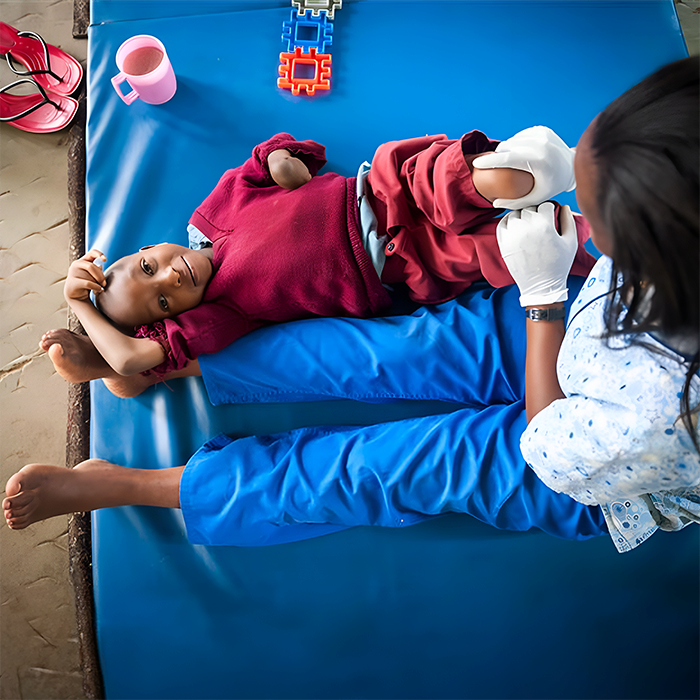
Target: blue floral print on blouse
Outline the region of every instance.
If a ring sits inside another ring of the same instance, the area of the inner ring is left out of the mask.
[[[553,490],[566,493],[581,503],[601,506],[614,543],[620,553],[628,551],[642,543],[658,529],[677,530],[692,522],[700,522],[700,458],[679,416],[680,402],[687,366],[682,356],[670,350],[648,334],[604,339],[604,311],[608,296],[613,261],[604,256],[599,259],[572,306],[566,333],[558,358],[557,370],[560,385],[567,398],[554,401],[531,421],[521,439],[521,449],[526,460],[541,479]],[[691,386],[691,405],[696,405],[700,389],[700,380],[696,375]]]

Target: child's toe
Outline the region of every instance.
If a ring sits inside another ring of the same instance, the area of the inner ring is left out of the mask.
[[[26,517],[14,517],[7,519],[8,528],[15,530],[23,529],[27,526],[28,522]]]
[[[24,517],[28,515],[32,509],[30,503],[21,504],[16,504],[13,502],[10,508],[6,511],[7,515],[6,517],[14,518]]]

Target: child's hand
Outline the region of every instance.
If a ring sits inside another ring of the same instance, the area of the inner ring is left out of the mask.
[[[286,149],[278,149],[269,154],[268,159],[268,167],[272,178],[276,184],[285,189],[294,190],[311,180],[311,175],[306,165],[300,159],[296,158]]]
[[[101,251],[94,249],[72,263],[69,269],[64,288],[64,295],[67,301],[88,301],[90,292],[97,294],[103,291],[106,281],[102,268],[95,264],[95,260],[99,259],[104,262],[106,258]]]
[[[493,200],[493,206],[517,210],[539,204],[554,197],[564,191],[571,191],[576,185],[573,168],[574,153],[555,132],[545,126],[536,126],[524,130],[498,145],[495,152],[475,159],[472,164],[474,168],[482,169],[495,168],[509,168],[529,172],[534,178],[534,188],[525,196],[514,199],[498,198]]]

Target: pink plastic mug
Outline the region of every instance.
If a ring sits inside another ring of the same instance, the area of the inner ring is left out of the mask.
[[[147,103],[156,105],[164,103],[173,97],[176,91],[176,78],[164,46],[157,38],[149,35],[137,35],[125,41],[119,48],[116,55],[116,62],[120,73],[111,79],[112,85],[122,100],[129,106],[138,98]],[[133,90],[125,96],[118,86],[126,80]]]

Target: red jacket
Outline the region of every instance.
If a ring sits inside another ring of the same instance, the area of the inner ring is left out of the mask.
[[[381,144],[374,155],[368,179],[368,200],[377,217],[380,232],[386,231],[392,239],[385,248],[388,257],[381,278],[386,284],[405,283],[413,300],[420,303],[438,303],[458,296],[475,281],[483,278],[494,287],[502,287],[514,282],[500,254],[496,237],[497,219],[503,212],[481,196],[472,183],[471,162],[481,153],[494,150],[499,143],[476,130],[455,141],[443,135],[428,136]],[[580,244],[570,274],[587,276],[596,261],[583,248],[589,237],[589,225],[582,216],[576,214],[575,219]]]

